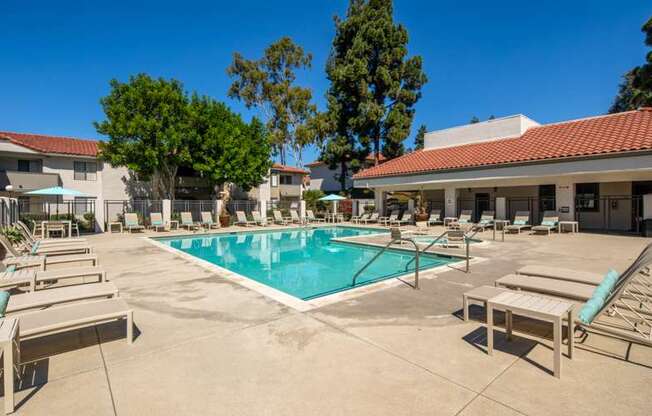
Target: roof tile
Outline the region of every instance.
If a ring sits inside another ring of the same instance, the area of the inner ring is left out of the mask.
[[[32,134],[9,132],[0,132],[0,138],[5,138],[17,145],[25,147],[38,152],[96,157],[98,152],[98,142],[94,140],[88,140],[66,137]]]

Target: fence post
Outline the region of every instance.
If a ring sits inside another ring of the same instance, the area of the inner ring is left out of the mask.
[[[305,220],[306,216],[306,202],[305,200],[301,200],[300,203],[300,217],[302,222]]]
[[[163,223],[169,225],[171,221],[171,217],[172,209],[171,200],[169,199],[164,199],[161,201],[162,205],[162,211]]]

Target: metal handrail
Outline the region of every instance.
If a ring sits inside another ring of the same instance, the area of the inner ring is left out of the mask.
[[[356,273],[353,277],[352,282],[352,286],[354,287],[357,279],[362,272],[367,268],[389,248],[393,244],[399,241],[408,241],[414,244],[415,248],[415,257],[416,261],[415,268],[415,283],[414,288],[417,289],[419,288],[419,249],[417,244],[414,240],[407,238],[401,238],[397,239],[393,239],[386,245],[368,262],[360,269]]]
[[[427,245],[424,249],[421,249],[422,252],[425,252],[435,244],[443,237],[447,235],[449,231],[447,230],[446,230],[433,241]],[[406,265],[406,271],[407,269],[407,268],[411,263],[414,259],[411,259]]]

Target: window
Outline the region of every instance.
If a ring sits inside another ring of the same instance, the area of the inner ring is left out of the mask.
[[[82,181],[96,181],[97,177],[97,162],[82,162],[74,161],[74,179]]]
[[[578,210],[584,211],[588,211],[599,212],[599,183],[584,183],[582,184],[576,184],[576,205]]]
[[[272,175],[271,178],[271,186],[273,187],[277,187],[278,185],[278,175]]]
[[[29,172],[42,173],[42,160],[18,160],[17,169],[20,172]]]
[[[283,185],[292,185],[292,176],[290,175],[280,175],[280,183]]]

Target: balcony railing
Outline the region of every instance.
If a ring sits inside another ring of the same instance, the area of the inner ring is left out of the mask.
[[[43,173],[0,170],[0,191],[3,191],[7,185],[12,185],[14,191],[26,191],[57,186],[60,184],[60,176],[56,173]]]

